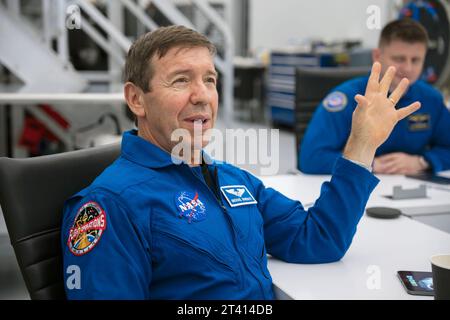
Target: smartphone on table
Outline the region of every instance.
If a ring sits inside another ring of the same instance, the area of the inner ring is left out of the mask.
[[[418,295],[433,296],[434,294],[433,285],[432,272],[416,271],[398,271],[397,274],[403,286],[408,293],[412,295]]]

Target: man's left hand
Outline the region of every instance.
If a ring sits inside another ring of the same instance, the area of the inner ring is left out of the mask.
[[[377,148],[385,142],[398,122],[405,118],[420,108],[420,102],[416,101],[407,106],[397,109],[394,107],[409,87],[409,81],[406,77],[402,79],[390,95],[388,95],[391,84],[395,76],[396,71],[395,67],[390,66],[380,81],[381,65],[379,62],[374,62],[364,95],[358,94],[354,97],[358,104],[353,113],[351,131],[342,155],[347,159],[359,162],[367,166],[371,166]]]
[[[373,164],[373,172],[380,174],[416,174],[422,172],[427,169],[427,165],[420,159],[421,157],[417,155],[411,155],[404,153],[400,152],[396,152],[383,155],[375,158]]]

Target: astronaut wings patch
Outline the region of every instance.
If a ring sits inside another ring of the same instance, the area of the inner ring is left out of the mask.
[[[242,185],[231,185],[229,186],[223,186],[220,188],[222,193],[231,207],[233,207],[245,205],[256,204],[257,202],[246,186]]]

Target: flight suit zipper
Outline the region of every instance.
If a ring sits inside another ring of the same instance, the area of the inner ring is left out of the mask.
[[[222,209],[227,220],[232,229],[233,233],[233,242],[236,252],[238,252],[239,256],[244,267],[256,280],[259,286],[263,296],[265,297],[263,286],[259,278],[253,274],[253,273],[249,268],[243,259],[243,255],[239,249],[238,249],[236,237],[237,232],[225,206],[222,199],[220,192],[220,183],[218,177],[218,172],[217,167],[214,167],[214,176],[217,198],[216,196],[217,201]],[[259,263],[258,265],[261,270],[261,267]],[[206,182],[200,181],[204,184]],[[263,270],[260,271],[265,275],[264,274]]]
[[[241,254],[237,248],[236,243],[236,231],[232,223],[224,205],[220,196],[220,193],[217,193],[217,197],[215,194],[203,180],[195,174],[191,168],[186,165],[188,169],[194,177],[200,181],[203,185],[207,187],[208,192],[214,196],[216,202],[218,203],[220,207],[224,212],[229,225],[231,227],[233,235],[233,242],[234,248],[239,255],[242,262],[242,258]],[[244,286],[244,282],[243,275],[242,271],[239,271],[238,274],[239,279],[237,280],[239,281],[238,288],[243,290]],[[218,188],[218,181],[216,178],[216,185]],[[216,174],[217,174],[217,170],[215,167],[215,170]],[[217,175],[216,176],[217,179]]]
[[[220,204],[224,213],[227,218],[227,219],[233,230],[233,237],[235,248],[239,255],[241,259],[241,261],[244,266],[248,271],[256,280],[260,288],[262,294],[265,298],[265,293],[263,287],[263,286],[259,278],[252,273],[254,272],[252,272],[244,261],[241,251],[238,248],[236,244],[236,236],[237,232],[234,226],[228,213],[227,209],[223,203],[222,198],[220,194],[220,183],[218,177],[217,168],[215,168],[215,172],[214,170],[215,176],[216,186],[218,191],[218,195],[220,198]]]

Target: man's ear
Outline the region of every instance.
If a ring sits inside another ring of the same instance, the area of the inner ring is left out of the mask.
[[[124,93],[125,99],[130,109],[135,115],[137,118],[141,117],[145,117],[144,100],[143,93],[142,89],[137,86],[131,82],[126,82],[124,85]]]
[[[372,51],[372,62],[375,62],[380,60],[381,50],[380,48],[374,48]]]

